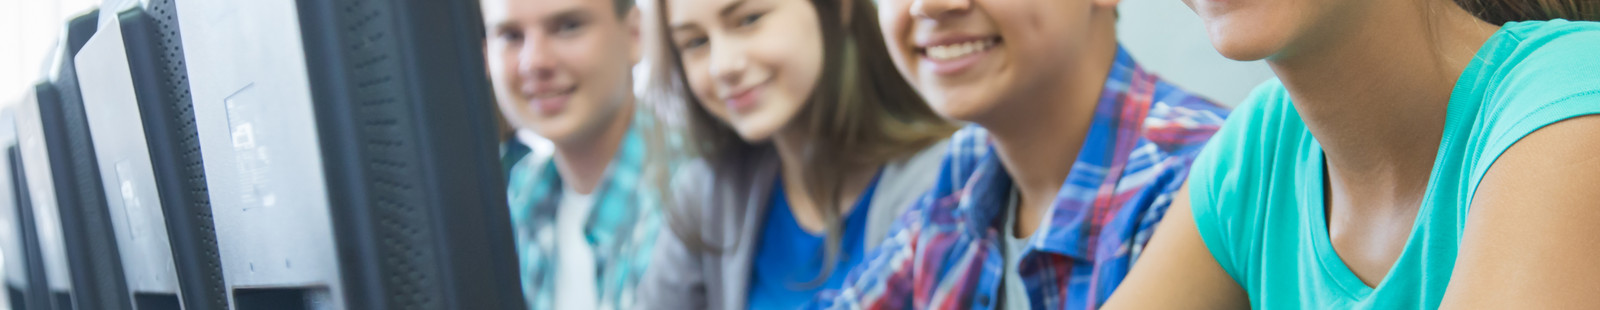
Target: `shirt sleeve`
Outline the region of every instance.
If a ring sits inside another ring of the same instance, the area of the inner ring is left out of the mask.
[[[675,234],[668,232],[659,233],[650,267],[645,272],[638,289],[634,307],[638,309],[707,309],[704,275],[697,256]]]
[[[1520,43],[1512,52],[1511,58],[1523,57],[1503,69],[1497,82],[1479,86],[1490,89],[1479,119],[1488,120],[1489,128],[1481,129],[1492,133],[1485,142],[1481,158],[1473,168],[1469,180],[1474,180],[1470,186],[1475,193],[1477,184],[1488,171],[1499,156],[1523,138],[1549,125],[1577,117],[1600,114],[1600,74],[1600,61],[1595,58],[1595,50],[1600,49],[1600,27],[1594,23],[1560,22],[1543,22],[1517,26]]]
[[[705,274],[700,252],[690,247],[673,228],[673,224],[682,227],[695,227],[691,223],[703,220],[705,199],[709,195],[704,186],[695,186],[701,184],[710,184],[709,168],[703,163],[696,162],[686,166],[673,177],[671,203],[667,208],[683,208],[675,214],[668,211],[662,219],[661,231],[658,232],[650,262],[638,284],[632,309],[662,309],[675,310],[708,309],[708,294]],[[683,233],[700,233],[695,229],[688,229]]]
[[[1275,107],[1288,104],[1280,102],[1286,94],[1281,83],[1276,80],[1271,80],[1257,87],[1247,99],[1231,114],[1226,122],[1205,146],[1192,163],[1188,179],[1190,205],[1197,229],[1206,247],[1220,266],[1243,287],[1248,287],[1243,280],[1249,278],[1247,263],[1238,251],[1247,243],[1243,238],[1252,237],[1256,228],[1249,226],[1252,220],[1243,217],[1251,215],[1243,209],[1255,207],[1241,199],[1229,199],[1230,197],[1246,195],[1264,184],[1255,184],[1252,178],[1240,171],[1251,170],[1244,167],[1260,159],[1254,156],[1261,142],[1251,139],[1264,139],[1258,132],[1269,131],[1258,126],[1279,111]]]

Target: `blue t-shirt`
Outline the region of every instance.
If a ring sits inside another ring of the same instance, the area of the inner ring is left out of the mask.
[[[1406,245],[1385,278],[1376,286],[1368,286],[1349,269],[1331,244],[1325,211],[1324,161],[1321,146],[1301,119],[1285,87],[1275,80],[1264,84],[1234,114],[1194,163],[1189,183],[1197,230],[1219,265],[1247,291],[1253,309],[1437,309],[1449,284],[1477,186],[1497,158],[1514,143],[1541,127],[1570,118],[1600,113],[1600,23],[1556,20],[1547,22],[1510,22],[1488,39],[1460,77],[1448,103],[1446,122],[1425,194]]]
[[[834,290],[841,287],[848,272],[860,262],[864,252],[865,232],[869,206],[878,182],[877,176],[862,194],[855,206],[844,218],[840,252],[826,280],[819,285],[807,285],[816,281],[824,266],[825,236],[813,235],[799,226],[788,204],[781,180],[775,183],[769,203],[769,210],[763,223],[751,276],[748,301],[749,309],[792,309],[802,306],[822,290]]]

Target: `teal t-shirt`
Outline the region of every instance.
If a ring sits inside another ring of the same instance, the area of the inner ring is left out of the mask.
[[[1457,82],[1450,99],[1446,124],[1422,205],[1403,252],[1377,288],[1367,286],[1344,264],[1330,243],[1325,217],[1322,149],[1302,121],[1281,82],[1270,81],[1259,87],[1234,113],[1194,163],[1189,181],[1194,216],[1203,241],[1219,263],[1248,293],[1254,309],[1437,309],[1449,282],[1475,189],[1496,158],[1517,140],[1546,125],[1574,117],[1600,113],[1600,23],[1556,20],[1545,22],[1515,22],[1506,24],[1484,44]]]

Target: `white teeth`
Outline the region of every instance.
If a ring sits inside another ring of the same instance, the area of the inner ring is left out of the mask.
[[[990,40],[972,41],[954,44],[927,47],[926,52],[927,56],[936,60],[945,60],[959,58],[977,52],[987,50],[995,45],[994,41]]]
[[[556,91],[547,91],[529,94],[528,97],[531,99],[544,99],[556,97],[564,95],[569,93],[574,89],[567,89]]]

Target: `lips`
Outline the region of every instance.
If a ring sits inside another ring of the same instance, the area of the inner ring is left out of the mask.
[[[729,109],[736,112],[744,112],[755,106],[759,99],[763,91],[763,87],[760,85],[747,88],[742,90],[733,92],[723,98],[724,102]]]
[[[915,50],[924,64],[931,68],[933,72],[942,75],[949,75],[956,74],[976,65],[983,57],[988,52],[1002,45],[1004,40],[997,36],[962,36],[960,37],[948,37],[925,41],[918,44]]]
[[[571,96],[576,91],[576,86],[568,86],[570,87],[557,88],[553,87],[543,88],[524,94],[528,101],[528,105],[532,107],[543,115],[553,115],[558,113],[565,108]]]

